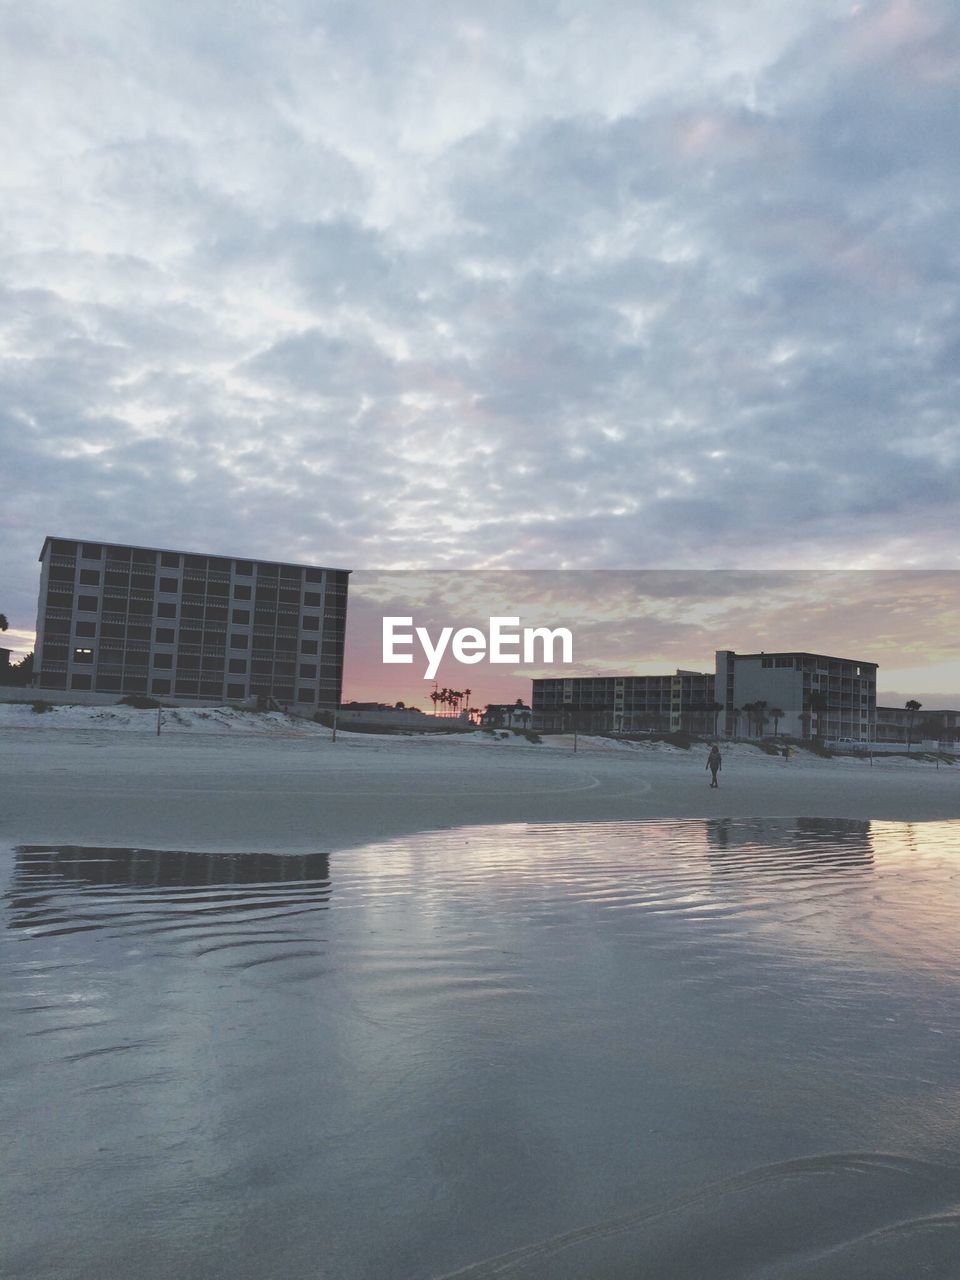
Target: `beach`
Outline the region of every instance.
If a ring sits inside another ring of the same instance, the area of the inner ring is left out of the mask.
[[[673,1280],[896,1280],[914,1274],[953,1278],[960,1183],[957,1051],[958,769],[924,760],[775,757],[746,744],[725,744],[719,790],[710,790],[705,747],[603,740],[476,734],[400,737],[339,733],[277,713],[189,710],[155,710],[0,707],[0,963],[3,967],[0,1191],[7,1205],[0,1268],[12,1280],[73,1280],[134,1274],[145,1280],[308,1280],[455,1280],[669,1277]]]
[[[960,768],[900,756],[869,761],[840,755],[826,760],[802,749],[787,760],[745,744],[724,744],[719,790],[709,789],[705,743],[686,750],[665,744],[630,743],[587,737],[552,736],[535,745],[521,735],[468,734],[397,736],[337,732],[277,713],[258,715],[233,711],[164,710],[160,736],[156,736],[157,712],[124,707],[64,707],[39,715],[25,705],[0,705],[0,766],[6,795],[0,820],[0,836],[14,843],[58,841],[212,850],[329,851],[400,835],[467,825],[795,815],[918,822],[960,817]]]

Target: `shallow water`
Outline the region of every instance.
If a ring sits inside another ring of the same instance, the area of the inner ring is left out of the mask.
[[[523,1277],[819,1278],[960,1277],[960,823],[901,824],[799,820],[653,822],[456,829],[329,855],[288,856],[26,847],[1,852],[3,989],[0,1010],[4,1228],[0,1268],[6,1277],[281,1278]]]

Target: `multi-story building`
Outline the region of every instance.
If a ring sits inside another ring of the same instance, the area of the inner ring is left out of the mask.
[[[626,733],[646,730],[712,732],[715,724],[715,678],[713,674],[679,670],[673,675],[632,675],[599,677],[533,679],[532,707],[534,728],[550,731],[576,727],[584,731]]]
[[[42,549],[34,685],[45,689],[117,694],[148,694],[179,702],[235,702],[262,694],[305,714],[340,702],[349,570],[232,558],[164,549],[94,543],[47,536]]]
[[[764,702],[762,715],[769,724],[761,723],[760,733],[774,730],[784,735],[801,738],[817,737],[871,742],[877,738],[876,680],[878,665],[870,662],[802,652],[740,654],[723,650],[716,652],[716,687],[718,700],[724,704],[723,724],[726,735],[754,736],[757,728],[756,715],[743,709]],[[783,713],[775,718],[770,713],[773,708]]]
[[[877,706],[877,743],[896,744],[912,744],[931,741],[946,745],[960,741],[960,709],[927,709],[911,710],[904,707]]]

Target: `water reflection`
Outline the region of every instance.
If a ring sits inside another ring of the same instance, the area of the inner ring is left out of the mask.
[[[766,819],[743,819],[721,818],[706,821],[705,827],[713,868],[719,872],[749,869],[770,873],[796,873],[872,867],[874,863],[872,825],[869,821],[814,818],[799,818],[791,822]]]
[[[31,845],[8,853],[0,1024],[8,1231],[0,1246],[0,1271],[17,1277],[116,1275],[258,1280],[267,1275],[348,1275],[359,1280],[442,1277],[667,1277],[753,1280],[771,1274],[834,1280],[956,1276],[960,1188],[959,825],[724,819],[709,821],[526,825],[445,830],[328,855],[222,854]]]
[[[37,845],[19,847],[15,852],[11,884],[5,896],[10,927],[45,933],[143,925],[148,919],[157,922],[230,915],[263,917],[325,907],[330,897],[329,854],[321,852],[298,855],[263,853],[234,854],[140,849]]]

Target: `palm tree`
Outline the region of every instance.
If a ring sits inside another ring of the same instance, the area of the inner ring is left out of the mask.
[[[714,722],[713,733],[715,738],[718,733],[718,721],[719,715],[724,709],[724,705],[716,701],[707,706],[708,713],[712,713]]]
[[[785,713],[780,707],[771,707],[769,713],[770,717],[774,720],[774,736],[778,736],[779,730],[779,721],[784,717]]]
[[[768,718],[766,710],[767,704],[765,700],[758,700],[754,705],[758,736],[762,738]]]
[[[912,731],[915,715],[920,709],[922,705],[919,701],[911,699],[905,703],[905,709],[910,713],[908,721],[907,742],[907,750],[910,751],[912,740]]]
[[[6,615],[0,613],[0,631],[8,631],[8,621]]]
[[[800,714],[801,730],[801,737],[805,739],[810,735],[811,714],[808,705],[804,707]]]
[[[746,717],[747,736],[750,737],[753,724],[753,719],[757,706],[755,702],[743,704],[742,710]]]

